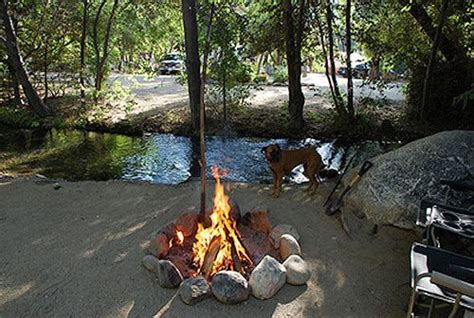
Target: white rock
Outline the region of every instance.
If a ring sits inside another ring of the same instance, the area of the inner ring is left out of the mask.
[[[298,242],[292,235],[288,234],[283,234],[280,238],[279,246],[280,256],[281,256],[283,260],[285,260],[291,255],[300,255],[301,257],[301,250],[300,246]]]
[[[249,284],[251,288],[253,294],[256,298],[261,299],[266,299],[270,298],[278,292],[281,287],[285,284],[286,280],[286,271],[285,267],[272,257],[267,255],[263,259],[255,268],[252,273],[249,280]]]
[[[291,225],[285,224],[280,224],[275,226],[272,230],[270,234],[270,237],[275,248],[279,248],[279,243],[280,237],[284,234],[289,234],[291,235],[298,240],[299,240],[300,237],[297,231]]]
[[[294,285],[302,285],[306,283],[311,277],[311,273],[307,264],[299,255],[290,255],[283,264],[286,270],[286,280],[289,284]]]

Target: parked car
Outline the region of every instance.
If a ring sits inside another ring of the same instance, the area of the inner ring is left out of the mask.
[[[353,78],[366,78],[368,75],[370,71],[370,67],[369,67],[368,63],[359,63],[352,67],[352,74]],[[346,66],[340,66],[338,72],[338,74],[346,78],[348,74],[348,71]]]
[[[366,78],[368,75],[370,71],[370,67],[368,63],[362,63],[355,65],[353,69],[353,77],[356,78]]]
[[[345,78],[346,78],[348,73],[347,70],[348,70],[346,66],[340,66],[337,73]]]
[[[169,53],[164,56],[164,57],[159,64],[159,69],[158,67],[159,74],[176,74],[180,73],[185,70],[185,63],[182,57],[179,53]]]

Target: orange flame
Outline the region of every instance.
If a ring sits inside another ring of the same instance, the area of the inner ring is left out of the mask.
[[[193,245],[194,262],[198,267],[198,273],[202,266],[208,249],[213,238],[220,237],[220,247],[213,265],[210,275],[224,269],[229,270],[237,270],[234,265],[232,250],[232,244],[234,247],[234,252],[240,261],[248,265],[253,264],[241,242],[240,237],[235,220],[230,217],[231,208],[229,204],[229,197],[225,195],[224,188],[220,181],[221,175],[216,167],[212,167],[212,172],[216,181],[213,211],[210,216],[210,226],[205,229],[202,223],[198,223],[198,228],[195,237],[196,241]],[[244,271],[243,267],[239,270]]]
[[[170,240],[169,243],[169,248],[171,248],[176,245],[182,245],[184,241],[184,233],[178,230],[176,232],[176,237]]]
[[[178,230],[176,234],[177,234],[177,244],[180,245],[184,242],[184,234],[180,231]]]

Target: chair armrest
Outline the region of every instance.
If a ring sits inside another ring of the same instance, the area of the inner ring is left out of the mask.
[[[439,272],[433,271],[431,275],[431,282],[437,285],[445,287],[467,296],[474,297],[474,285]]]

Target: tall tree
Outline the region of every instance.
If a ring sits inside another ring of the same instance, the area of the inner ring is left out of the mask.
[[[300,130],[303,126],[303,108],[305,100],[301,87],[301,69],[302,65],[301,58],[301,51],[304,27],[305,27],[306,0],[300,0],[299,3],[297,22],[295,26],[293,15],[294,17],[295,9],[291,0],[283,0],[282,3],[285,23],[286,47],[288,74],[289,104],[290,124],[291,130]]]
[[[195,0],[182,0],[182,5],[183,19],[185,38],[186,64],[187,78],[189,98],[189,103],[191,111],[192,121],[195,136],[198,135],[200,124],[200,92],[201,88],[200,69],[198,38],[198,30],[196,14],[196,5]]]
[[[333,19],[333,13],[332,9],[331,0],[325,0],[325,14],[327,26],[328,48],[329,71],[332,84],[334,92],[335,100],[335,107],[337,112],[341,115],[347,115],[347,112],[344,106],[342,98],[337,81],[336,74],[336,70],[334,56],[334,35],[332,23]]]
[[[7,54],[15,75],[21,85],[30,105],[37,114],[41,116],[46,116],[50,114],[50,110],[46,104],[45,104],[31,84],[24,66],[23,60],[21,56],[17,38],[15,32],[9,12],[8,14],[7,0],[0,0],[0,11],[5,32],[5,38],[1,37],[2,42],[5,44]]]
[[[351,0],[346,0],[345,20],[346,34],[346,54],[347,76],[347,109],[349,118],[353,119],[354,115],[353,96],[353,83],[352,78],[351,55],[351,48],[352,44],[351,31]]]
[[[315,18],[319,33],[319,41],[322,49],[322,53],[324,61],[325,70],[325,74],[328,81],[331,94],[332,97],[335,105],[338,106],[338,101],[335,94],[334,90],[334,86],[332,81],[332,77],[330,75],[329,63],[328,60],[329,60],[325,42],[325,37],[324,35],[325,33],[323,29],[322,24],[320,20],[318,12],[315,12]],[[336,109],[337,111],[337,106]]]
[[[443,4],[441,9],[441,13],[433,42],[433,44],[426,69],[424,81],[423,83],[422,100],[419,117],[423,120],[425,118],[426,102],[428,90],[428,85],[430,78],[432,70],[433,65],[440,41],[440,36],[442,33],[443,26],[445,22],[447,15],[449,0],[443,0]]]
[[[103,12],[104,7],[108,0],[102,0],[96,13],[95,19],[94,20],[92,37],[95,54],[95,65],[96,69],[95,80],[95,87],[97,91],[101,91],[105,73],[106,68],[106,64],[109,54],[109,45],[111,34],[112,25],[114,20],[117,9],[118,8],[119,0],[114,0],[112,8],[107,20],[104,35],[103,42],[101,47],[99,43],[99,31],[100,19]]]
[[[89,4],[88,0],[82,0],[83,6],[83,11],[81,27],[80,53],[80,69],[79,73],[80,77],[80,88],[81,106],[82,110],[85,106],[85,70],[86,66],[85,63],[86,45],[88,17]]]

